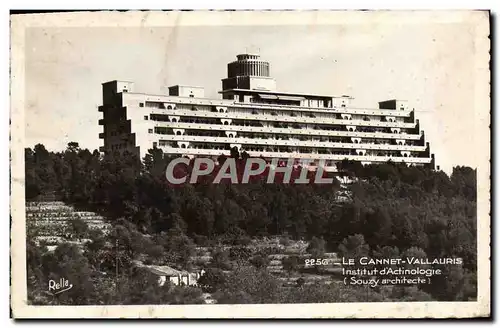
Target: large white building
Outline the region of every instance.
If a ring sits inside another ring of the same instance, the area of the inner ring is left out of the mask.
[[[223,154],[229,155],[231,149],[235,147],[241,152],[245,151],[252,157],[326,160],[328,166],[334,167],[335,163],[344,159],[359,161],[364,164],[390,161],[418,165],[429,165],[434,167],[434,158],[416,119],[414,110],[410,110],[405,100],[390,100],[379,102],[378,108],[356,108],[351,105],[353,98],[346,96],[333,96],[277,92],[275,80],[270,77],[270,65],[257,55],[243,54],[237,56],[237,60],[228,64],[228,77],[222,80],[222,99],[205,98],[203,87],[183,86],[168,87],[168,95],[159,95],[139,93],[134,90],[134,83],[125,81],[111,81],[103,84],[103,105],[98,108],[104,115],[99,124],[104,126],[104,131],[98,136],[104,140],[103,152],[132,152],[143,158],[150,148],[157,147],[170,154],[217,157]]]

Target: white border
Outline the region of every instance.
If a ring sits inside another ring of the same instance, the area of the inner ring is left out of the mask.
[[[368,12],[302,12],[300,21],[296,18],[297,12],[283,12],[266,12],[257,15],[253,12],[214,12],[209,15],[205,12],[173,12],[165,14],[160,12],[138,13],[93,13],[91,21],[85,13],[51,15],[16,17],[12,18],[12,50],[11,113],[12,199],[12,278],[13,284],[12,305],[15,317],[76,318],[130,317],[197,318],[317,318],[326,317],[344,318],[349,317],[364,318],[411,317],[415,318],[428,317],[440,318],[449,317],[472,317],[489,313],[490,296],[489,291],[489,226],[489,149],[485,149],[484,161],[478,168],[478,230],[479,291],[478,302],[364,303],[243,305],[102,306],[71,307],[67,306],[49,306],[39,307],[26,305],[26,284],[24,227],[24,158],[24,27],[56,26],[139,26],[161,26],[177,24],[188,25],[256,25],[297,24],[297,20],[304,24],[321,24],[361,22],[366,19]],[[483,51],[475,63],[477,69],[476,86],[482,91],[476,99],[477,108],[483,108],[480,126],[474,127],[483,144],[489,144],[489,97],[489,80],[487,44],[482,43]],[[466,19],[474,19],[484,38],[488,35],[488,24],[483,15],[461,11],[445,13],[400,12],[395,20],[401,19],[406,23],[418,24],[427,19],[449,22]],[[387,15],[379,13],[369,18],[387,20]],[[91,7],[91,1],[84,4]]]

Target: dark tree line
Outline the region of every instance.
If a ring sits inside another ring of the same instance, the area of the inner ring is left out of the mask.
[[[428,257],[463,257],[464,264],[443,276],[440,286],[428,291],[435,299],[456,299],[465,300],[475,297],[475,278],[477,266],[476,237],[476,171],[468,167],[455,167],[450,177],[441,171],[392,163],[364,166],[354,162],[343,161],[340,166],[343,173],[358,179],[348,188],[353,201],[338,203],[339,184],[319,185],[267,184],[264,179],[257,177],[248,184],[210,183],[187,184],[172,186],[165,180],[165,169],[171,158],[158,149],[151,149],[142,161],[128,154],[102,156],[97,152],[79,148],[77,143],[70,143],[64,152],[49,152],[40,144],[25,150],[26,166],[26,200],[34,200],[46,194],[54,193],[68,203],[102,213],[112,221],[129,224],[139,233],[163,237],[153,243],[157,249],[149,250],[153,255],[169,249],[179,249],[172,260],[178,262],[188,255],[194,243],[207,246],[219,244],[246,245],[254,236],[287,235],[294,239],[314,240],[313,244],[320,244],[323,251],[337,251],[343,254],[355,253],[399,255],[415,247]],[[238,168],[243,167],[247,156],[233,151],[231,156],[238,158]],[[454,283],[463,287],[450,286],[449,277],[454,277]],[[263,259],[256,257],[249,260],[262,264]],[[207,182],[214,177],[206,176]],[[180,169],[189,171],[189,167]]]

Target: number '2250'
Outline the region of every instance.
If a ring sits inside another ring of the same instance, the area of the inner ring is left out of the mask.
[[[330,264],[330,259],[306,259],[305,261],[305,265],[307,266],[318,265],[316,266],[322,265],[326,265]]]

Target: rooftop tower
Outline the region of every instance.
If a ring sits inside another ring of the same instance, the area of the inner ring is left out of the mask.
[[[237,54],[237,60],[232,62],[227,65],[227,78],[222,80],[222,90],[238,89],[253,90],[276,91],[276,80],[270,77],[270,66],[269,62],[262,60],[259,55],[255,54]]]

